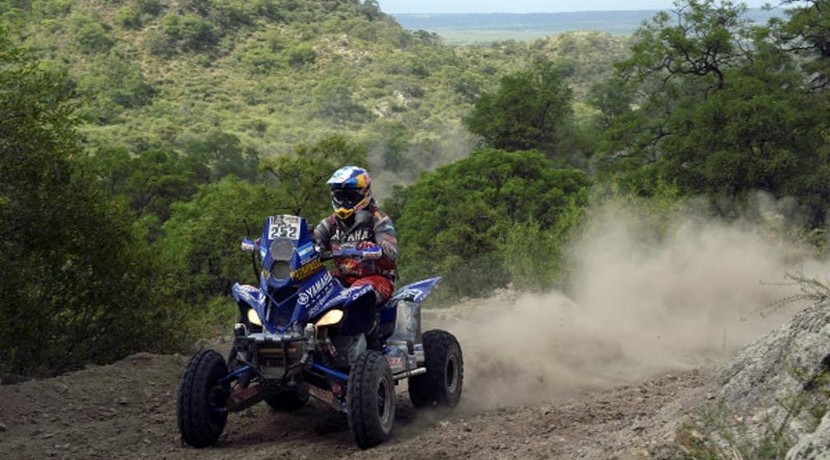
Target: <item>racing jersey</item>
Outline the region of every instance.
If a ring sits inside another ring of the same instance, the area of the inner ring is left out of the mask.
[[[355,258],[339,258],[334,260],[337,271],[336,275],[348,284],[366,276],[381,275],[393,281],[397,278],[397,265],[398,253],[396,233],[390,218],[372,202],[366,210],[372,213],[373,218],[371,225],[351,229],[350,220],[342,221],[333,214],[322,220],[314,231],[315,239],[323,251],[334,251],[342,249],[355,249],[360,242],[371,242],[379,246],[382,252],[381,258],[374,260]]]

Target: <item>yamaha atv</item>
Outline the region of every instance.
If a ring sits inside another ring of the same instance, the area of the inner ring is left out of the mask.
[[[340,257],[379,258],[379,249],[363,251],[352,249],[323,253],[316,248],[305,218],[280,214],[266,219],[262,235],[257,241],[243,240],[242,248],[258,253],[262,268],[257,286],[235,284],[232,290],[240,311],[240,322],[235,325],[233,347],[227,360],[214,350],[204,350],[191,357],[183,374],[178,396],[178,424],[183,442],[198,448],[213,445],[223,432],[229,412],[237,412],[263,401],[276,410],[291,411],[301,408],[312,397],[345,414],[357,445],[364,449],[379,445],[391,436],[395,416],[396,400],[395,387],[402,379],[408,379],[409,396],[414,407],[438,406],[455,407],[460,400],[463,381],[463,362],[461,349],[454,335],[439,329],[420,333],[420,305],[441,279],[428,279],[402,287],[380,308],[376,307],[375,292],[370,285],[346,288],[323,266],[323,261]],[[364,211],[356,214],[356,222],[364,222],[372,216]]]

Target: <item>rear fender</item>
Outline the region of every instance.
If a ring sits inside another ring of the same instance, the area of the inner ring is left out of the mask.
[[[400,300],[406,300],[420,304],[426,298],[442,279],[441,277],[437,277],[425,280],[424,280],[404,286],[393,295],[387,305],[392,305]]]
[[[442,277],[436,277],[407,285],[399,289],[381,309],[381,325],[385,332],[391,333],[396,319],[396,311],[398,302],[404,300],[420,305],[437,285],[441,281]]]

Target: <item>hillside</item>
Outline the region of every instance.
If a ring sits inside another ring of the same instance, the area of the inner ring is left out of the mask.
[[[237,137],[244,147],[266,157],[291,151],[297,143],[312,142],[332,132],[346,133],[371,147],[376,165],[387,170],[396,166],[387,157],[405,154],[420,168],[454,159],[470,150],[472,140],[460,123],[480,92],[494,88],[499,78],[537,59],[560,60],[574,65],[573,82],[579,93],[610,71],[610,61],[624,53],[624,40],[601,34],[577,34],[525,44],[512,43],[488,47],[460,48],[444,45],[434,33],[405,31],[393,18],[360,1],[317,0],[300,2],[293,0],[234,1],[162,0],[79,1],[39,0],[1,5],[0,12],[4,22],[28,46],[34,48],[46,66],[66,71],[83,103],[79,115],[85,122],[83,129],[90,147],[121,145],[136,153],[159,147],[181,148],[194,140],[223,133]]]

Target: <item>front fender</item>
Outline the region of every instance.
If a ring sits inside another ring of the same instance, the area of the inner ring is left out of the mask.
[[[310,310],[308,314],[310,320],[314,321],[320,316],[329,310],[336,307],[348,308],[349,305],[357,303],[358,300],[369,293],[374,294],[374,288],[370,285],[363,285],[361,286],[348,288],[343,290],[338,294],[320,305]]]
[[[242,285],[235,283],[232,288],[232,294],[239,307],[241,317],[245,320],[247,313],[246,307],[254,310],[259,318],[262,325],[271,332],[276,331],[265,320],[266,315],[265,310],[266,297],[260,288],[250,285]]]
[[[232,288],[232,294],[237,303],[243,303],[256,310],[258,306],[262,305],[264,298],[262,291],[258,287],[250,285],[240,285],[239,283],[235,283]]]

